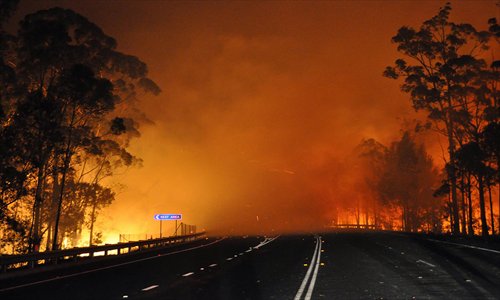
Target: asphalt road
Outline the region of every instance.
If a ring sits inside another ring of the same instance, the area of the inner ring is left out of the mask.
[[[19,278],[0,280],[0,299],[213,299],[500,299],[500,251],[486,248],[469,247],[396,233],[359,232],[269,237],[237,237],[205,240],[177,249],[164,250],[106,264],[97,264],[52,271]]]

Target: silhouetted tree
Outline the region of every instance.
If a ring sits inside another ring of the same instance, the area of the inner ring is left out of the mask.
[[[456,157],[458,166],[464,169],[472,174],[475,178],[477,182],[478,186],[480,210],[481,222],[481,226],[483,235],[488,235],[488,227],[486,217],[484,190],[485,186],[484,182],[488,175],[492,170],[484,163],[486,159],[486,154],[481,148],[479,144],[474,142],[471,142],[461,147],[457,152],[457,156]]]
[[[381,220],[381,213],[380,209],[384,206],[383,197],[380,192],[381,176],[386,168],[386,159],[388,150],[385,146],[373,139],[365,139],[355,148],[358,155],[364,163],[363,168],[365,171],[365,184],[373,197],[374,197],[373,210],[374,224],[376,228],[379,228]]]
[[[97,157],[92,161],[103,169],[106,164],[108,177],[114,167],[119,167],[118,160],[123,165],[131,165],[135,158],[125,150],[131,137],[138,136],[137,124],[131,117],[142,117],[136,105],[140,91],[158,94],[160,90],[153,81],[148,78],[146,65],[136,57],[124,54],[116,50],[116,41],[84,17],[73,11],[59,8],[53,8],[28,15],[21,21],[17,36],[9,37],[8,45],[0,39],[0,51],[8,51],[10,62],[6,65],[3,54],[0,68],[7,66],[11,72],[9,76],[2,75],[1,82],[10,82],[12,93],[3,84],[0,94],[2,107],[10,106],[8,110],[2,109],[1,140],[10,139],[12,146],[0,147],[0,176],[4,184],[2,188],[11,195],[25,195],[32,200],[32,207],[30,237],[31,251],[37,251],[44,233],[48,230],[52,237],[52,249],[57,249],[59,244],[58,231],[61,208],[74,206],[74,213],[87,206],[76,202],[86,197],[71,198],[66,206],[63,200],[77,194],[74,190],[81,190],[82,184],[76,174],[76,168],[83,168],[82,173],[86,172],[81,160],[82,152],[87,157]],[[90,183],[97,194],[108,195],[96,198],[109,200],[113,198],[107,188],[99,185],[99,179]],[[101,204],[96,199],[94,206],[93,221]],[[0,2],[0,17],[8,14],[3,11],[5,1]],[[83,224],[86,210],[82,209],[84,215],[74,214]],[[19,196],[12,198],[10,203],[20,200]]]
[[[401,208],[401,218],[404,231],[417,231],[420,229],[428,229],[436,230],[439,223],[436,217],[439,206],[434,197],[432,189],[439,177],[436,170],[434,168],[432,160],[423,147],[416,144],[409,132],[404,132],[400,140],[392,144],[387,153],[385,160],[385,165],[380,183],[380,192],[383,196],[386,202],[394,204]],[[427,228],[422,227],[428,224]]]
[[[500,147],[500,123],[497,121],[493,121],[488,124],[484,129],[482,133],[483,141],[485,150],[493,163],[493,167],[496,168],[494,176],[492,176],[492,183],[496,181],[498,189],[497,188],[498,196],[498,206],[500,210]],[[499,228],[499,235],[500,233],[500,211],[499,212],[498,222]],[[498,108],[498,101],[497,103],[497,110]]]
[[[4,125],[5,111],[7,105],[8,107],[8,99],[15,85],[15,76],[12,63],[9,59],[11,57],[12,49],[12,45],[14,38],[12,35],[4,31],[4,25],[8,20],[17,7],[19,0],[2,0],[0,3],[0,126]]]
[[[460,230],[459,225],[459,214],[457,194],[456,158],[455,160],[457,127],[463,110],[457,109],[464,102],[464,93],[470,93],[466,84],[476,79],[474,74],[468,72],[472,70],[476,72],[486,66],[485,61],[479,57],[480,53],[488,48],[488,43],[491,33],[486,31],[479,31],[469,24],[458,24],[449,21],[451,7],[449,3],[439,10],[437,15],[424,22],[418,30],[405,26],[399,29],[397,35],[391,40],[398,45],[398,51],[412,59],[413,65],[402,59],[397,59],[394,67],[389,67],[385,70],[384,75],[391,78],[405,78],[401,89],[410,94],[414,108],[418,110],[425,110],[429,112],[428,118],[434,122],[434,129],[446,136],[448,141],[449,167],[448,173],[452,203],[453,225],[453,233],[458,234]]]

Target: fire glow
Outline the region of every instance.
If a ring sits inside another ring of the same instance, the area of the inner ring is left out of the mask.
[[[358,1],[306,2],[213,2],[125,1],[120,3],[101,1],[59,1],[60,5],[82,13],[118,41],[120,51],[138,56],[147,63],[150,75],[164,91],[159,97],[148,95],[141,97],[140,107],[144,114],[140,128],[141,136],[131,140],[129,150],[143,160],[142,168],[131,168],[106,180],[106,184],[116,190],[116,199],[98,218],[96,231],[102,234],[101,243],[117,243],[121,234],[157,234],[158,224],[151,216],[165,212],[181,212],[186,223],[206,227],[212,234],[258,234],[317,231],[336,224],[376,224],[379,201],[368,183],[373,177],[355,149],[362,140],[373,138],[387,146],[401,137],[401,131],[423,116],[414,112],[406,95],[401,92],[397,84],[383,77],[382,72],[398,55],[390,39],[403,24],[417,26],[437,12],[441,3],[412,1]],[[453,13],[454,18],[484,27],[495,5],[491,1],[464,1],[456,4]],[[437,170],[442,168],[441,153],[446,144],[430,132],[418,135],[418,142],[425,144]],[[380,213],[386,222],[378,228],[400,230],[403,224],[401,208],[390,207]],[[51,1],[22,1],[17,17],[32,11],[53,6]],[[82,231],[76,246],[86,246],[89,234]],[[171,223],[164,229],[173,234],[175,226]],[[62,245],[71,246],[67,237]],[[446,231],[449,225],[445,219],[443,226]]]

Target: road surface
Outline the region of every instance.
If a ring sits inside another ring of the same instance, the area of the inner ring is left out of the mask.
[[[0,278],[0,299],[233,299],[500,299],[500,251],[478,247],[466,247],[455,244],[395,233],[365,232],[352,232],[268,237],[234,237],[218,239],[210,239],[173,250],[160,250],[151,254],[118,260],[112,264],[77,267],[64,271],[56,270],[19,278]]]

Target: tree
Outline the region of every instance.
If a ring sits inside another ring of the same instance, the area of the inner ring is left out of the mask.
[[[471,173],[476,179],[478,186],[480,209],[481,225],[483,235],[488,235],[488,227],[486,217],[484,189],[485,187],[484,182],[488,175],[492,170],[486,166],[484,162],[486,158],[486,154],[481,148],[479,144],[474,142],[470,142],[462,146],[457,152],[457,165],[467,171]]]
[[[355,152],[357,152],[359,157],[362,161],[365,172],[365,182],[364,182],[368,189],[375,199],[373,205],[374,224],[376,228],[379,228],[381,220],[381,212],[379,211],[383,204],[383,196],[380,192],[381,174],[383,174],[386,164],[386,159],[388,150],[385,146],[373,139],[365,139],[356,148]]]
[[[14,37],[6,32],[5,32],[3,27],[17,7],[19,0],[2,0],[0,3],[0,127],[4,122],[6,104],[7,100],[12,91],[15,82],[14,73],[11,62],[8,61],[11,53],[11,46]]]
[[[433,231],[438,229],[439,223],[435,216],[439,207],[433,196],[433,187],[439,179],[437,172],[434,167],[432,160],[425,150],[423,146],[418,146],[408,131],[405,131],[399,141],[394,142],[388,150],[385,159],[385,166],[382,173],[379,187],[381,195],[386,203],[396,205],[401,208],[401,220],[402,226],[405,231],[417,231],[423,229],[429,230],[432,228]]]
[[[490,159],[496,166],[496,170],[492,168],[495,172],[492,177],[493,182],[496,180],[498,188],[498,206],[500,210],[500,148],[500,139],[498,138],[500,135],[500,123],[496,121],[489,123],[484,129],[482,133],[482,138],[485,150]],[[498,220],[499,230],[500,234],[500,211],[499,212]]]
[[[453,233],[458,234],[460,230],[459,225],[459,213],[457,195],[456,152],[456,137],[458,130],[461,111],[457,109],[464,101],[463,92],[467,90],[467,84],[475,75],[465,71],[482,69],[486,64],[480,56],[481,52],[488,49],[488,43],[491,33],[486,31],[477,31],[471,24],[457,24],[449,21],[451,7],[449,3],[440,9],[437,15],[424,22],[418,30],[405,26],[399,29],[398,34],[391,39],[398,45],[398,51],[411,59],[412,64],[403,59],[396,60],[394,67],[387,67],[384,74],[387,78],[404,78],[402,90],[410,94],[413,106],[417,110],[425,110],[429,113],[428,117],[434,124],[434,129],[448,138],[448,173],[452,203],[453,225]]]
[[[91,123],[97,121],[114,108],[114,99],[112,93],[112,85],[109,80],[96,78],[93,72],[88,67],[81,65],[75,65],[68,73],[61,76],[58,94],[58,97],[67,101],[64,105],[68,117],[62,125],[62,131],[65,139],[64,144],[61,173],[62,173],[61,184],[61,190],[58,201],[56,215],[52,249],[57,249],[57,241],[59,220],[66,181],[66,176],[70,168],[71,159],[80,146],[84,145],[93,135],[92,130]]]
[[[112,176],[115,170],[140,164],[141,160],[135,157],[116,141],[111,138],[121,135],[126,131],[131,131],[131,129],[126,129],[131,125],[125,125],[125,120],[121,119],[114,119],[110,127],[109,136],[106,140],[102,137],[97,138],[85,148],[81,155],[80,160],[82,162],[80,179],[79,177],[76,182],[85,186],[86,207],[90,208],[90,214],[88,224],[90,230],[89,241],[89,245],[92,245],[94,238],[94,224],[100,209],[110,204],[114,199],[114,194],[111,190],[100,185],[101,181],[106,178]],[[80,183],[83,177],[90,177],[89,183]],[[90,170],[86,170],[87,165],[93,166]]]
[[[424,230],[436,232],[441,232],[441,223],[439,216],[440,202],[433,197],[434,187],[439,181],[440,177],[431,158],[427,153],[423,145],[418,145],[409,131],[404,131],[400,139],[392,143],[389,148],[372,139],[364,140],[357,146],[356,151],[363,162],[365,185],[375,200],[375,208],[374,217],[376,225],[383,224],[385,228],[393,228],[391,216],[400,212],[400,223],[404,231],[415,231]],[[384,217],[384,212],[392,212]]]
[[[76,177],[76,168],[83,167],[79,160],[83,151],[88,156],[101,156],[100,164],[120,154],[123,161],[134,159],[125,149],[131,137],[138,135],[136,123],[132,118],[137,115],[137,98],[141,91],[158,94],[161,90],[147,77],[147,66],[137,58],[117,51],[116,41],[105,33],[96,25],[74,11],[57,8],[53,8],[28,15],[20,22],[20,28],[10,44],[9,53],[12,60],[12,76],[16,77],[12,89],[10,107],[2,124],[2,138],[10,138],[15,146],[4,150],[17,155],[2,161],[6,167],[0,164],[2,180],[8,179],[7,172],[13,168],[19,172],[24,186],[29,186],[27,196],[32,202],[30,250],[37,251],[44,233],[53,231],[52,248],[57,249],[60,242],[58,236],[60,217],[65,198],[75,194],[73,190],[81,187]],[[109,195],[101,198],[112,199],[110,192],[96,181],[93,188]],[[113,154],[105,141],[116,142]],[[0,95],[2,102],[6,94],[2,88]],[[81,206],[70,199],[69,204]],[[22,199],[18,196],[13,201]]]

